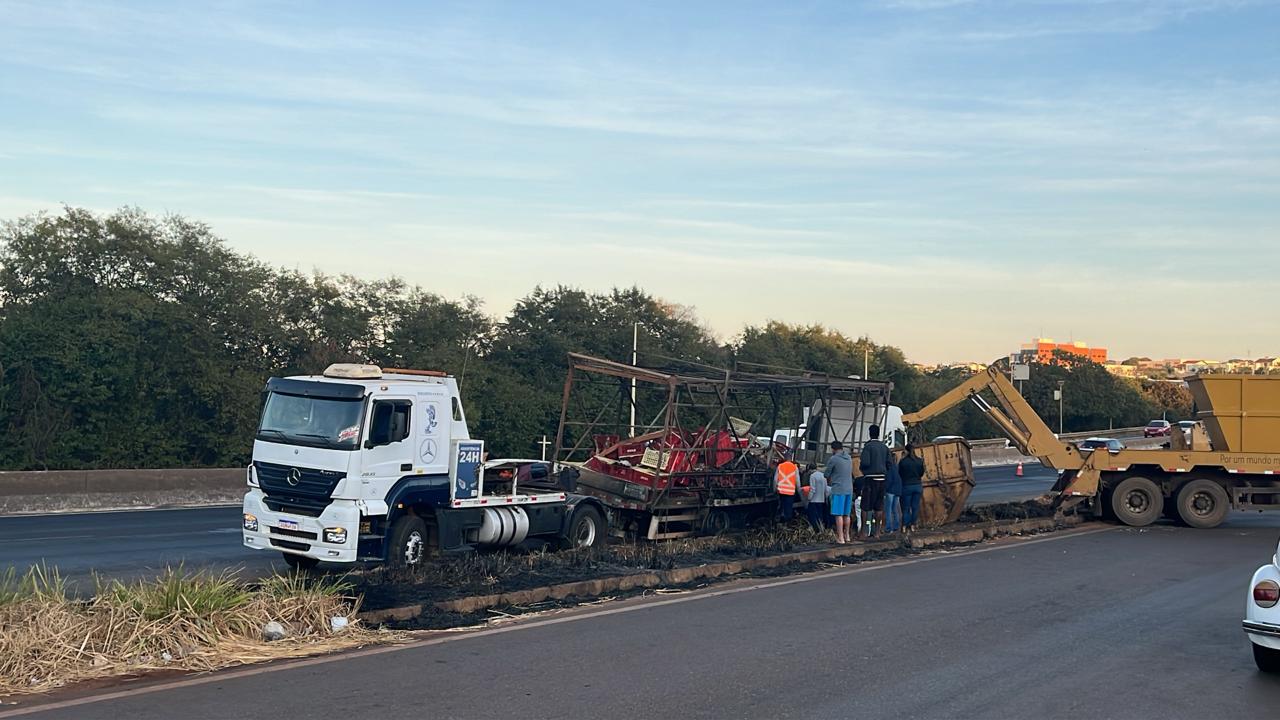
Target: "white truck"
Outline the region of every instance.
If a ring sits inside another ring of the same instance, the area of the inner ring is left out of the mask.
[[[869,438],[869,427],[874,424],[880,428],[880,437],[891,449],[906,445],[906,431],[902,421],[903,411],[899,406],[862,403],[838,399],[831,401],[829,410],[824,412],[823,402],[820,398],[810,407],[804,409],[804,423],[798,428],[779,428],[774,431],[773,441],[801,451],[816,450],[829,447],[831,442],[838,440],[851,447],[858,448]]]
[[[568,492],[549,476],[549,466],[537,461],[487,460],[483,441],[470,437],[456,381],[440,371],[384,370],[374,365],[334,364],[321,375],[270,379],[247,473],[248,490],[243,501],[243,543],[248,548],[279,551],[292,567],[312,567],[321,562],[383,561],[396,566],[415,566],[435,552],[469,551],[482,546],[509,546],[534,541],[555,543],[564,547],[587,547],[603,541],[607,533],[605,508],[594,498]]]

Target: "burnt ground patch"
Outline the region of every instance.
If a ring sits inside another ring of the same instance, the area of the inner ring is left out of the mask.
[[[457,627],[505,616],[575,606],[596,598],[587,596],[572,596],[520,605],[503,604],[469,613],[441,610],[433,605],[464,598],[494,595],[575,582],[618,577],[831,548],[830,536],[798,524],[702,538],[694,538],[663,543],[641,542],[619,542],[587,550],[565,551],[503,551],[477,552],[441,558],[421,568],[408,571],[373,570],[353,579],[355,591],[363,595],[362,607],[367,611],[421,604],[422,612],[412,619],[390,622],[388,626],[426,629]],[[749,577],[775,577],[807,572],[836,564],[849,564],[921,553],[903,543],[891,549],[874,549],[859,557],[843,558],[837,562],[798,562],[685,583],[664,584],[663,591],[686,590],[728,580]],[[958,522],[928,533],[973,529],[974,525],[993,521],[1051,517],[1042,504],[1034,501],[982,508],[981,513],[969,513]],[[654,588],[607,592],[612,599],[655,593]],[[902,539],[899,534],[887,539]]]

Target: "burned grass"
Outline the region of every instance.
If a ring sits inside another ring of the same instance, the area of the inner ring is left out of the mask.
[[[357,590],[363,597],[364,607],[373,610],[416,604],[428,605],[461,598],[498,594],[578,581],[600,579],[783,554],[791,552],[832,547],[831,535],[797,523],[709,537],[683,539],[660,543],[645,541],[620,542],[585,550],[520,552],[516,551],[483,551],[441,558],[421,568],[405,571],[376,569],[355,580]],[[452,613],[442,614],[430,627],[453,626],[461,620],[446,617]],[[778,574],[796,573],[794,566]]]
[[[527,615],[565,610],[644,596],[677,595],[720,584],[752,578],[763,579],[783,577],[836,568],[895,557],[914,555],[924,551],[903,546],[895,549],[869,552],[858,558],[847,558],[837,562],[800,561],[777,567],[755,569],[750,571],[681,583],[670,583],[658,588],[640,588],[612,591],[606,596],[571,596],[548,599],[521,605],[505,604],[472,612],[460,612],[441,609],[424,603],[422,612],[411,619],[391,622],[388,627],[416,630],[434,630],[498,624]],[[774,552],[762,551],[754,555],[720,555],[715,561],[770,555],[793,550],[812,549],[806,546],[792,546],[787,549]],[[593,579],[606,576],[570,577],[566,581]],[[670,567],[686,567],[698,563],[680,563]],[[636,568],[632,572],[670,568]]]
[[[797,524],[750,530],[745,532],[656,543],[647,541],[608,544],[589,549],[564,551],[482,551],[440,558],[424,567],[406,571],[375,570],[356,580],[356,590],[362,594],[365,608],[378,609],[416,603],[434,603],[463,597],[501,593],[581,580],[595,579],[769,555],[804,549],[830,546],[830,535]]]
[[[165,669],[206,670],[271,659],[313,654],[367,643],[375,634],[354,625],[359,602],[344,579],[292,576],[273,577],[254,584],[243,583],[232,573],[188,572],[181,568],[165,570],[158,578],[127,583],[98,581],[90,599],[72,597],[57,572],[39,566],[20,576],[12,569],[0,577],[0,696],[51,690],[78,681]],[[270,622],[280,623],[285,638],[271,643],[263,638],[263,627]],[[335,632],[332,617],[348,618],[352,625]]]
[[[587,550],[552,552],[488,551],[442,558],[412,571],[373,570],[356,581],[356,590],[363,595],[365,607],[371,610],[421,605],[424,611],[412,620],[397,622],[392,626],[433,629],[455,627],[527,613],[578,605],[593,598],[579,597],[540,601],[527,607],[501,606],[466,614],[433,606],[462,598],[499,595],[548,586],[770,556],[799,551],[832,547],[830,535],[797,524],[756,529],[741,533],[657,543],[644,541],[612,544]],[[975,523],[1053,517],[1050,505],[1034,501],[981,508],[968,512],[960,521],[936,530],[944,532],[971,529]],[[678,590],[744,577],[776,577],[829,567],[832,563],[796,562],[781,566],[696,581],[688,585],[672,584],[667,589]],[[922,551],[903,543],[895,548],[869,552],[858,558],[842,559],[840,565],[915,554]],[[654,592],[653,589],[617,592],[619,598]],[[931,549],[956,545],[954,543],[931,544]],[[887,539],[902,539],[896,534]]]

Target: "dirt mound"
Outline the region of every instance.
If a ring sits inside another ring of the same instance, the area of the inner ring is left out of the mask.
[[[1051,499],[1047,496],[1027,501],[1004,503],[980,506],[966,510],[958,520],[962,523],[988,522],[995,520],[1022,519],[1054,517],[1055,511]]]

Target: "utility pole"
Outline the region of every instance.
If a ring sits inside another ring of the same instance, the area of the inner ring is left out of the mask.
[[[1066,382],[1062,380],[1057,381],[1058,387],[1057,394],[1057,398],[1059,402],[1059,435],[1062,435],[1064,431],[1063,404],[1063,389]]]
[[[629,437],[635,438],[636,434],[636,413],[637,391],[637,380],[633,376],[630,382],[630,424]],[[638,359],[638,322],[633,322],[633,344],[631,361],[632,367],[636,366]]]
[[[544,434],[540,442],[538,443],[541,447],[541,460],[546,462],[547,447],[551,444],[548,440],[546,435]]]
[[[869,346],[864,344],[864,369],[863,380],[869,380]]]

